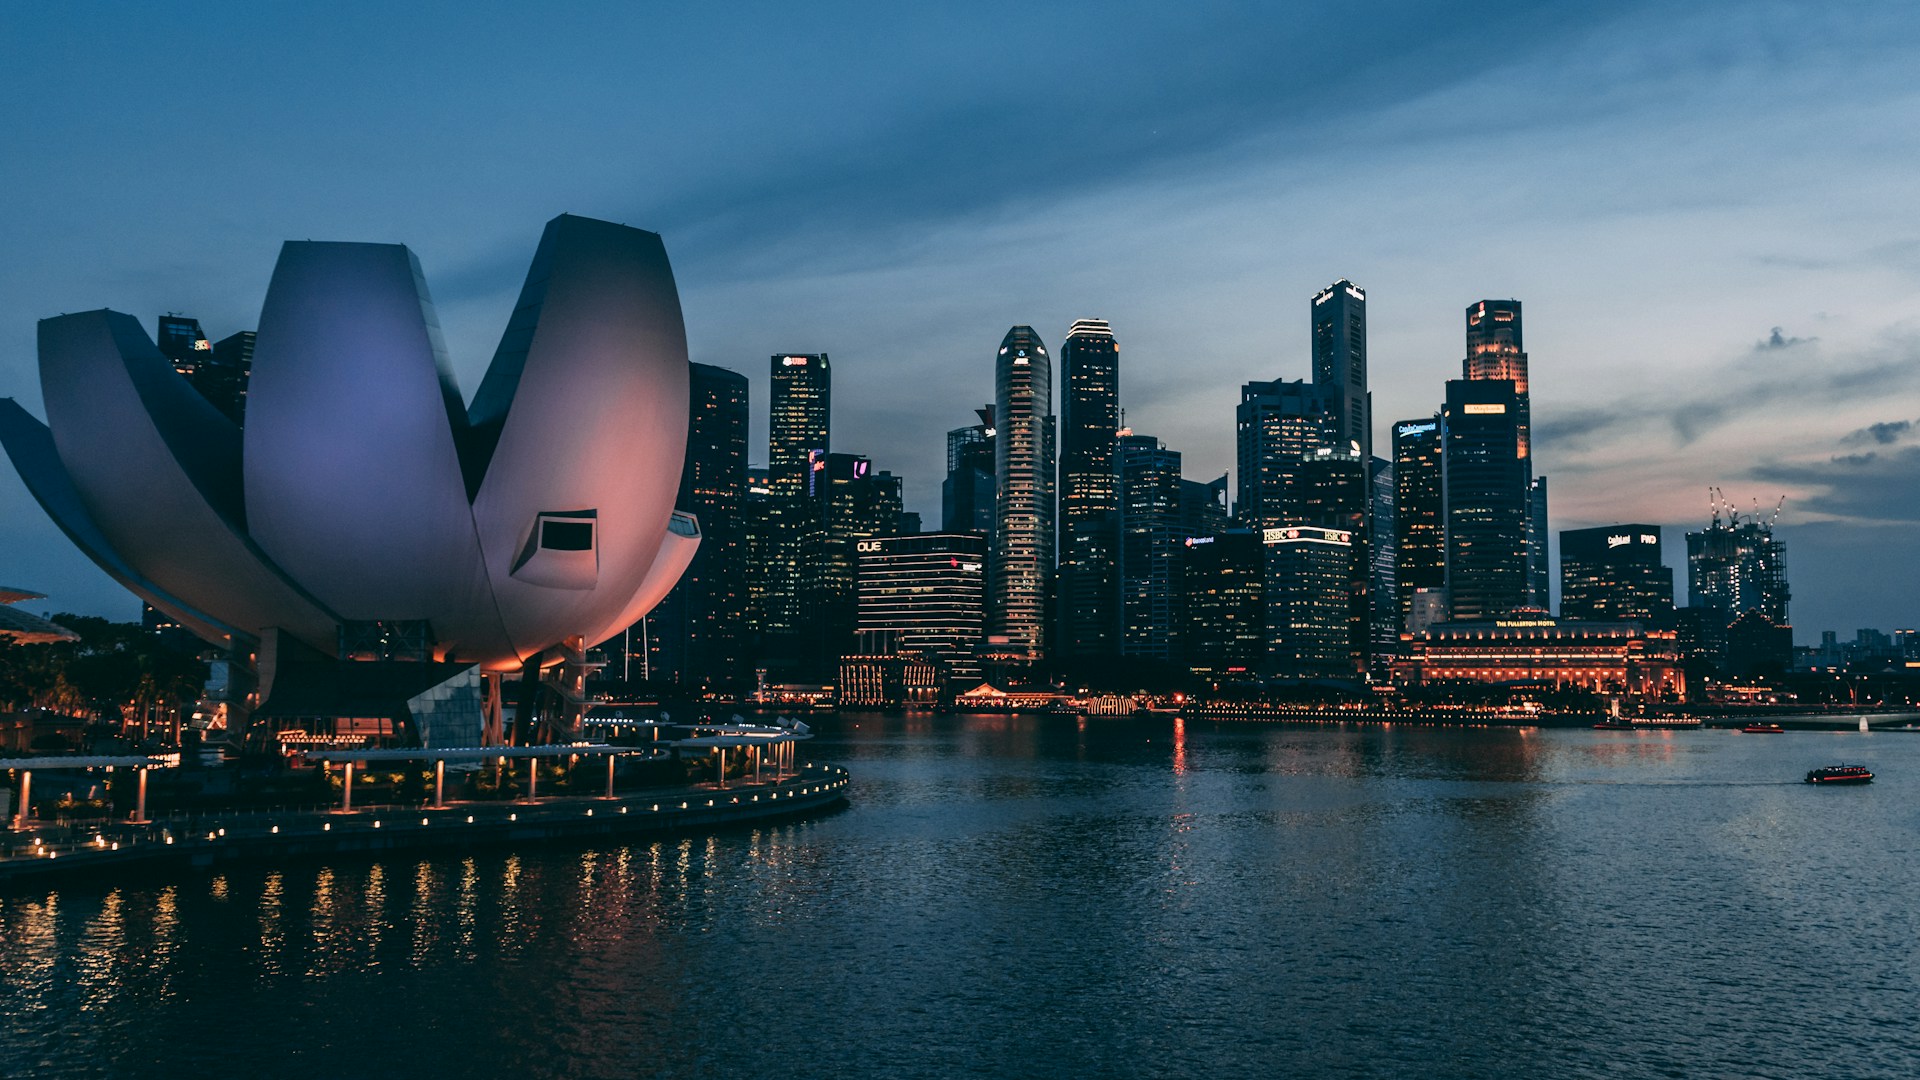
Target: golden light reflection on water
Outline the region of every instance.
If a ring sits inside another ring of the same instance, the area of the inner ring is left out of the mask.
[[[476,921],[476,898],[479,876],[475,860],[470,856],[462,860],[460,882],[456,892],[455,922],[458,929],[458,940],[463,956],[470,959],[474,956]]]
[[[270,975],[281,974],[286,941],[284,900],[285,878],[282,872],[276,870],[269,873],[263,881],[258,914],[260,953],[264,973]]]
[[[352,919],[364,929],[351,944],[360,948],[372,962],[376,964],[387,923],[385,912],[386,904],[386,871],[383,863],[375,863],[368,867],[365,894],[362,904],[351,913]]]
[[[311,978],[321,975],[327,971],[323,966],[334,953],[337,921],[335,875],[331,868],[324,868],[316,875],[310,914],[310,945],[308,963],[304,973]]]
[[[99,911],[87,923],[85,933],[76,952],[74,961],[81,998],[79,1008],[83,1011],[98,1011],[108,1008],[116,997],[120,982],[117,970],[126,935],[123,894],[116,888],[102,898]]]
[[[425,967],[437,942],[439,921],[432,916],[439,900],[435,874],[431,863],[423,860],[416,865],[413,880],[413,895],[411,909],[411,935],[409,959],[411,965],[417,969]]]

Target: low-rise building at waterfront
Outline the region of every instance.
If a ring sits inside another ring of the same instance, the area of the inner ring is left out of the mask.
[[[1446,681],[1489,683],[1534,683],[1667,701],[1684,701],[1687,687],[1673,630],[1650,630],[1637,622],[1589,622],[1541,617],[1440,623],[1406,638],[1407,655],[1395,663],[1394,681],[1402,687]]]

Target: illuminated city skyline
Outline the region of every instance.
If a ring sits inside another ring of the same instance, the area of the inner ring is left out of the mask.
[[[1334,11],[993,11],[935,26],[925,14],[833,6],[743,19],[602,9],[588,41],[568,22],[503,11],[462,17],[463,48],[436,48],[448,16],[427,6],[353,21],[325,13],[219,8],[91,15],[18,8],[3,16],[20,60],[6,74],[11,144],[41,148],[0,163],[12,256],[0,270],[0,376],[31,412],[35,321],[101,302],[150,320],[171,310],[197,318],[215,342],[249,329],[279,240],[310,236],[406,243],[421,254],[464,385],[474,385],[519,281],[517,224],[563,208],[659,230],[674,247],[695,361],[746,372],[755,402],[767,400],[762,358],[781,349],[831,352],[840,371],[834,437],[905,477],[907,506],[937,521],[944,432],[991,395],[973,357],[1016,322],[1058,342],[1075,319],[1097,312],[1127,344],[1126,419],[1182,453],[1190,476],[1212,476],[1234,465],[1229,415],[1243,382],[1311,377],[1307,300],[1343,275],[1366,290],[1375,453],[1393,420],[1430,415],[1460,362],[1459,310],[1482,297],[1519,297],[1527,304],[1535,471],[1555,479],[1551,532],[1620,520],[1698,528],[1714,485],[1742,506],[1788,496],[1781,532],[1794,553],[1799,630],[1901,625],[1920,600],[1904,561],[1920,548],[1919,243],[1903,229],[1913,156],[1886,141],[1918,112],[1908,70],[1920,27],[1902,5],[1763,9],[1707,4],[1679,13],[1647,7],[1387,9],[1361,27]],[[128,617],[133,602],[71,552],[15,484],[0,492],[17,580],[51,594],[45,605]],[[1048,74],[1018,88],[988,74],[1024,56]],[[512,80],[482,58],[502,49],[530,58]],[[88,39],[102,78],[67,62],[76,37]],[[793,77],[828,68],[834,83],[795,95]],[[176,65],[189,56],[223,57],[191,80]],[[750,447],[765,446],[765,410],[755,408]]]

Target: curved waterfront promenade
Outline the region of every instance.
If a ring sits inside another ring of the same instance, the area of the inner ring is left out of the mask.
[[[65,827],[27,830],[15,838],[14,852],[0,859],[0,886],[49,878],[216,866],[227,862],[390,850],[447,849],[623,837],[723,827],[797,815],[843,803],[850,776],[839,766],[808,763],[792,774],[759,783],[706,784],[601,797],[558,797],[509,802],[449,802],[443,807],[395,806],[271,813],[214,812],[142,824],[115,823],[93,831]]]

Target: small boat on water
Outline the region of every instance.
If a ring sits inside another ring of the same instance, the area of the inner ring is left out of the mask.
[[[1806,774],[1805,782],[1809,784],[1862,784],[1871,783],[1875,775],[1865,767],[1857,765],[1837,765],[1813,769]]]
[[[1782,726],[1776,723],[1757,722],[1745,725],[1740,730],[1744,733],[1754,733],[1773,734],[1784,733],[1786,729]]]
[[[1595,723],[1591,727],[1596,730],[1634,730],[1636,725],[1628,720],[1615,717]]]

